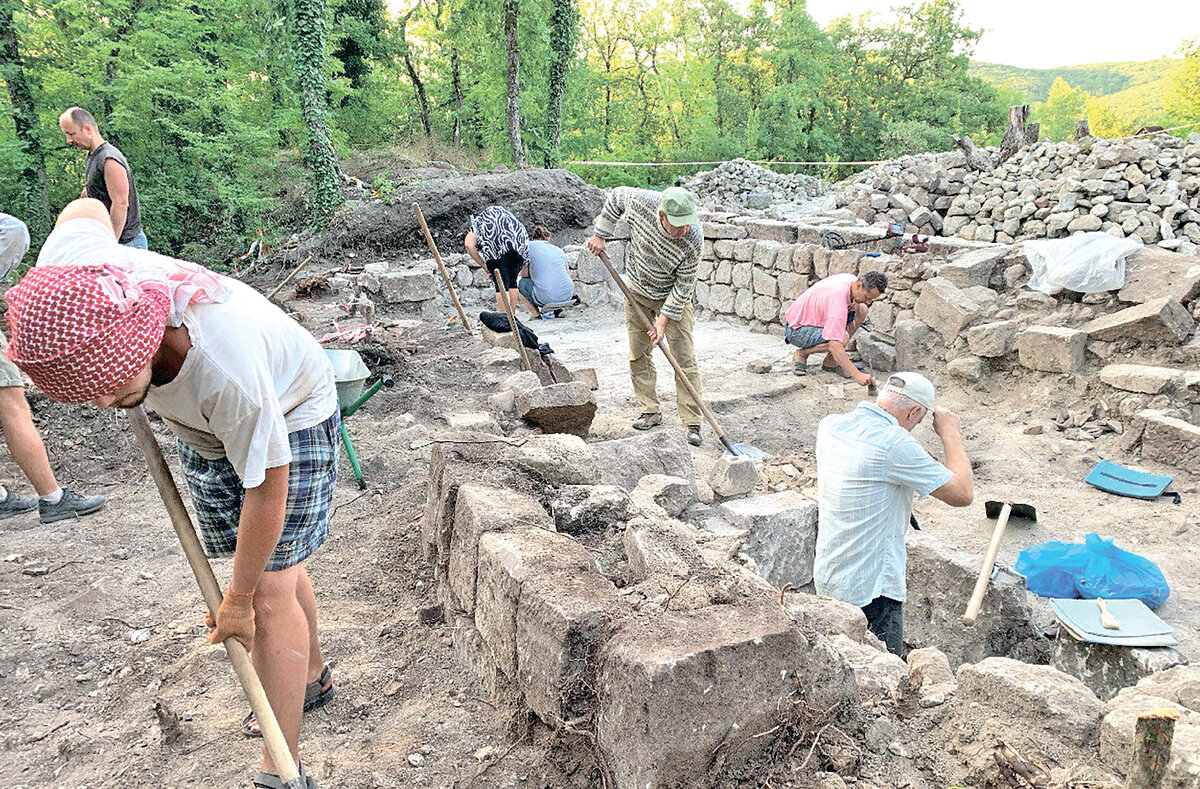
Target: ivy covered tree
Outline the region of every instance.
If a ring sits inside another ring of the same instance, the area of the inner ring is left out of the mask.
[[[25,219],[35,239],[44,238],[50,225],[50,215],[47,197],[45,159],[40,123],[21,56],[20,41],[16,27],[15,12],[20,4],[15,0],[0,0],[0,74],[7,84],[15,135],[16,176],[18,181],[16,206],[10,209]]]
[[[294,40],[294,61],[306,134],[305,164],[310,173],[312,188],[312,208],[319,224],[342,203],[338,161],[327,120],[328,112],[326,92],[325,55],[325,37],[326,27],[324,0],[290,0],[291,21]]]

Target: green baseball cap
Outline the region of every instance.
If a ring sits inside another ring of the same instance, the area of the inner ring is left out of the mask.
[[[671,187],[663,190],[659,208],[665,213],[668,223],[675,227],[680,227],[695,224],[699,221],[696,211],[695,199],[686,189],[679,187]]]

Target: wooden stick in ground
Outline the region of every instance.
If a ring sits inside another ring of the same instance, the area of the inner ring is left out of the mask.
[[[1001,510],[995,528],[981,567],[979,575],[967,608],[962,620],[963,625],[970,627],[975,623],[985,595],[1003,536],[1012,510],[1012,504],[1006,501]]]
[[[137,441],[145,457],[151,473],[210,613],[215,617],[223,597],[221,589],[208,561],[143,409],[139,406],[129,411],[130,420]],[[258,722],[267,750],[286,789],[305,789],[305,782],[301,779],[295,762],[246,649],[238,640],[229,637],[224,643],[227,654]]]
[[[1150,710],[1138,716],[1131,760],[1125,785],[1126,789],[1158,789],[1163,786],[1171,753],[1175,723],[1181,715],[1175,707]]]
[[[673,368],[677,379],[694,400],[719,439],[728,451],[735,456],[739,454],[732,443],[726,438],[722,429],[701,396],[687,376],[664,340],[659,340],[658,346]],[[635,299],[623,279],[612,264],[606,252],[602,252],[599,258],[622,291],[626,300],[632,307],[645,329],[649,330],[654,327],[649,317]]]
[[[448,289],[463,327],[468,334],[472,333],[462,306],[450,278],[447,270],[418,203],[414,202],[412,208],[421,227],[429,248],[437,264],[444,282]]]
[[[532,371],[532,365],[521,337],[513,307],[509,298],[509,293],[505,288],[500,270],[496,269],[494,273],[494,278],[499,289],[497,292],[504,307],[509,322],[510,330],[515,338],[525,371]]]
[[[271,299],[284,287],[313,259],[314,255],[310,255],[300,262],[267,296],[268,299]]]

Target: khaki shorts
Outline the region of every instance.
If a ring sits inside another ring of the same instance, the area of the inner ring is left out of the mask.
[[[8,359],[6,355],[0,352],[0,388],[17,387],[24,387],[24,378],[19,370],[12,361]]]

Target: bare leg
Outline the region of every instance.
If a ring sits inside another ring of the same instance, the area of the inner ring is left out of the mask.
[[[283,570],[264,573],[255,593],[254,604],[256,631],[252,660],[294,759],[299,759],[298,747],[310,646],[309,628],[305,613],[298,599],[298,583],[304,565],[297,565]],[[274,774],[279,772],[264,747],[262,771]]]
[[[521,306],[528,310],[534,318],[540,318],[541,314],[541,310],[522,295],[518,295],[518,300]]]
[[[296,596],[307,620],[309,641],[307,683],[313,683],[319,678],[324,666],[324,662],[320,644],[317,622],[316,602],[309,577],[305,566],[301,563]]]
[[[848,345],[850,340],[866,320],[870,309],[864,304],[855,304],[855,316],[848,326],[846,336],[842,345]],[[837,370],[841,368],[831,355],[826,357],[822,365],[824,369],[833,370]],[[824,349],[828,349],[827,342]]]
[[[0,422],[2,426],[4,439],[12,457],[40,496],[49,494],[60,488],[51,468],[42,438],[33,423],[31,413],[22,387],[2,387],[0,391]]]

